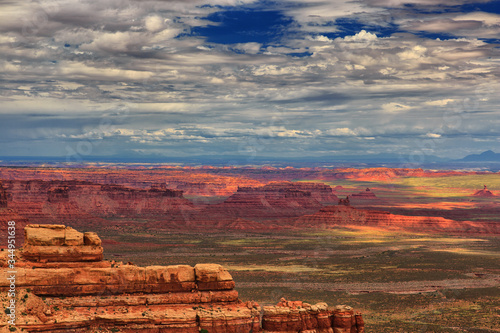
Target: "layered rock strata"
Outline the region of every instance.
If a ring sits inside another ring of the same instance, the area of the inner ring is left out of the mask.
[[[364,322],[360,313],[355,313],[351,307],[344,305],[336,306],[333,310],[329,310],[327,303],[319,303],[313,305],[300,301],[288,301],[283,299],[275,306],[263,306],[264,315],[262,321],[262,327],[264,331],[270,333],[287,332],[322,333],[364,333]]]
[[[23,216],[19,215],[17,210],[12,208],[8,207],[8,196],[6,191],[1,181],[0,182],[0,234],[7,235],[8,223],[10,221],[15,221],[18,229],[21,230],[28,224],[28,220]],[[21,241],[18,245],[22,244]]]
[[[0,332],[9,332],[14,328],[27,332],[145,332],[186,333],[204,332],[215,333],[264,332],[302,332],[315,333],[364,332],[361,316],[344,306],[330,310],[324,302],[314,305],[283,300],[276,306],[262,307],[251,301],[245,303],[240,300],[230,273],[218,264],[207,264],[139,267],[134,265],[103,261],[101,239],[93,232],[82,233],[62,225],[28,225],[25,229],[25,247],[16,255],[15,282],[16,304],[15,310],[16,326],[8,325],[9,311],[0,313]],[[7,251],[1,251],[0,264],[3,269],[0,275],[1,301],[9,300],[7,296],[10,288]]]
[[[234,218],[249,218],[266,219],[275,218],[294,217],[313,212],[323,207],[324,204],[332,204],[337,203],[338,199],[330,186],[321,183],[299,182],[272,182],[264,186],[258,187],[239,187],[237,192],[220,204],[209,206],[204,212],[208,215],[213,216],[219,215]]]
[[[183,211],[192,209],[193,205],[190,201],[184,198],[181,190],[174,190],[159,186],[154,186],[148,189],[139,189],[129,188],[119,185],[103,185],[80,181],[50,181],[32,180],[26,181],[10,180],[3,183],[9,195],[9,207],[14,208],[23,216],[34,222],[41,223],[50,223],[54,218],[70,223],[81,221],[97,221],[108,218],[161,218],[168,214],[179,214]]]
[[[0,182],[0,208],[7,208],[7,195],[5,190],[1,181]]]
[[[365,189],[367,190],[357,193],[351,195],[352,198],[367,199],[371,199],[376,198],[376,195],[368,188]]]
[[[158,184],[165,184],[167,188],[181,190],[187,195],[216,196],[228,196],[235,192],[238,186],[257,186],[262,185],[261,181],[238,175],[222,175],[210,174],[211,169],[201,168],[157,166],[152,169],[141,169],[130,166],[126,168],[115,168],[111,166],[106,168],[90,167],[84,168],[14,168],[0,168],[0,179],[15,180],[72,181],[76,180],[105,185],[110,184],[120,185],[131,188],[147,189]]]
[[[359,226],[380,227],[386,229],[393,229],[414,230],[426,232],[443,232],[466,233],[483,233],[500,234],[500,224],[494,223],[467,221],[457,221],[441,217],[423,216],[414,216],[398,215],[383,211],[359,209],[349,206],[339,205],[337,206],[328,206],[321,209],[315,214],[301,216],[288,225],[298,228],[318,228],[325,229],[350,225]]]

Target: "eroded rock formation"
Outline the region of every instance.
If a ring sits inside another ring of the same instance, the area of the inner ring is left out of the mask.
[[[500,234],[500,224],[494,223],[467,221],[457,221],[441,217],[425,216],[415,216],[397,215],[382,211],[359,209],[350,206],[340,205],[324,207],[314,214],[302,216],[294,220],[290,225],[299,228],[318,228],[325,229],[350,225],[359,226],[380,227],[386,229],[397,229],[427,232],[443,232],[466,233],[483,233]]]
[[[352,198],[361,199],[372,199],[376,198],[376,195],[368,188],[365,189],[367,190],[360,192],[356,193],[351,195]]]
[[[290,217],[294,217],[313,212],[321,208],[325,204],[330,204],[337,203],[338,199],[330,186],[321,183],[301,182],[272,182],[264,186],[258,187],[239,187],[237,192],[220,204],[208,206],[206,210],[206,215],[223,214],[228,217],[255,218],[264,219]]]
[[[7,208],[7,194],[5,190],[1,181],[0,182],[0,208]]]
[[[15,221],[18,229],[21,230],[27,225],[28,221],[25,217],[18,214],[17,210],[8,207],[8,197],[6,192],[1,181],[0,182],[0,234],[7,235],[7,229],[9,221]],[[20,241],[19,245],[23,243]]]
[[[226,175],[210,174],[211,168],[198,168],[171,166],[163,166],[152,169],[140,169],[132,167],[126,168],[117,168],[113,167],[103,168],[93,167],[79,168],[0,168],[0,179],[13,180],[72,181],[76,180],[105,185],[109,184],[120,185],[131,188],[147,189],[160,184],[165,184],[167,188],[181,190],[187,195],[208,196],[228,196],[234,193],[238,186],[255,186],[264,185],[260,181],[239,175]]]
[[[182,210],[188,210],[192,208],[193,204],[183,197],[182,191],[154,186],[149,189],[133,189],[118,185],[103,185],[80,181],[43,181],[39,180],[19,181],[12,181],[8,180],[3,183],[10,195],[9,206],[17,210],[22,215],[34,222],[43,223],[49,223],[55,218],[61,221],[69,222],[90,221],[113,217],[141,218],[160,217],[170,214],[178,214]]]
[[[364,333],[364,325],[360,314],[355,314],[350,307],[342,306],[331,309],[324,303],[313,305],[301,302],[289,302],[283,299],[277,306],[262,306],[252,301],[242,302],[234,288],[235,284],[229,272],[220,265],[208,264],[139,267],[134,265],[103,261],[101,242],[98,236],[93,232],[82,233],[62,225],[28,225],[25,230],[25,247],[17,254],[15,279],[16,291],[16,329],[28,332],[94,332],[98,331],[188,333],[208,332],[213,333],[266,332],[284,332],[335,333],[339,332]],[[9,301],[7,294],[10,284],[7,266],[7,251],[2,251],[0,258],[0,288],[2,301]],[[8,325],[9,311],[0,313],[0,332],[9,332],[12,327]]]
[[[484,185],[483,189],[481,190],[476,191],[473,195],[475,196],[484,197],[493,197],[495,196],[491,191],[487,189],[487,185]]]

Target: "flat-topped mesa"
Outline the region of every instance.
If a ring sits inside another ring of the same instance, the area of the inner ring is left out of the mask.
[[[275,197],[283,197],[287,198],[300,197],[311,197],[323,203],[330,203],[335,202],[337,198],[330,186],[322,183],[310,182],[301,182],[279,181],[273,181],[261,187],[238,187],[237,193],[256,193],[254,192],[264,193],[268,196]]]
[[[83,225],[87,227],[93,224],[104,223],[103,219],[114,218],[134,218],[162,220],[167,216],[179,216],[184,211],[192,209],[193,205],[188,199],[184,198],[182,191],[154,185],[151,189],[130,188],[119,185],[105,185],[73,180],[67,181],[53,180],[49,181],[33,180],[28,181],[12,180],[6,180],[3,184],[8,194],[9,200],[9,208],[16,209],[19,214],[27,218],[33,223],[50,224],[55,219],[64,223],[70,223],[74,226]]]
[[[326,204],[332,204],[337,202],[338,198],[333,192],[331,187],[325,184],[318,183],[302,182],[271,182],[265,186],[255,187],[238,186],[238,191],[225,200],[223,203],[208,206],[204,211],[204,216],[218,216],[235,219],[236,218],[253,218],[261,220],[289,217],[296,217],[316,211],[321,208]]]
[[[371,199],[376,198],[376,195],[369,189],[371,188],[366,188],[366,190],[358,193],[353,194],[350,196],[354,198],[367,199]]]
[[[164,186],[153,184],[149,190],[128,188],[124,186],[120,185],[101,185],[101,191],[107,194],[110,198],[117,199],[149,198],[164,197],[179,198],[183,198],[183,190],[169,189]]]
[[[349,309],[345,311],[329,310],[325,303],[311,305],[301,302],[288,302],[284,299],[274,307],[262,307],[251,301],[245,303],[239,300],[232,276],[225,268],[217,264],[180,265],[139,267],[134,265],[103,261],[101,242],[97,234],[90,232],[82,233],[63,225],[44,225],[30,224],[25,229],[25,246],[16,257],[15,272],[17,329],[29,332],[42,332],[61,333],[70,331],[76,333],[95,332],[99,329],[132,333],[133,332],[198,333],[203,330],[212,333],[262,332],[289,333],[295,332],[328,333],[338,332],[363,333],[362,320]],[[8,271],[8,251],[0,251],[0,298],[6,300],[11,283]],[[0,332],[9,332],[14,326],[9,327],[8,320],[9,313],[2,311],[0,315]]]

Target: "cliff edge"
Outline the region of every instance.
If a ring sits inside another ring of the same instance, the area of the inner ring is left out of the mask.
[[[32,224],[25,227],[25,247],[15,251],[15,264],[9,259],[9,251],[3,249],[0,253],[0,296],[5,310],[0,313],[0,332],[11,332],[17,330],[27,332],[100,332],[224,333],[255,332],[360,333],[364,333],[364,325],[361,315],[348,306],[338,306],[330,310],[325,302],[312,305],[298,301],[293,302],[282,299],[276,306],[262,306],[252,301],[244,302],[239,299],[232,276],[225,268],[217,264],[198,264],[193,267],[186,265],[140,267],[130,264],[103,261],[103,250],[99,236],[92,232],[81,233],[74,229],[63,225],[44,225]]]

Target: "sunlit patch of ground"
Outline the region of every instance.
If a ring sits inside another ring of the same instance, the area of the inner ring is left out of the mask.
[[[489,251],[483,250],[474,250],[463,248],[448,248],[444,249],[433,249],[433,251],[437,251],[454,253],[468,255],[487,256],[491,256],[500,257],[500,252]]]
[[[299,273],[308,272],[308,273],[316,271],[317,272],[322,271],[321,269],[298,265],[284,266],[257,265],[233,265],[229,264],[231,265],[226,265],[226,268],[231,271],[261,271],[274,272],[295,273]]]
[[[395,207],[399,207],[409,209],[434,209],[447,210],[451,210],[459,208],[473,208],[477,206],[477,203],[473,202],[454,202],[444,201],[446,202],[423,203],[395,203],[391,206]]]

